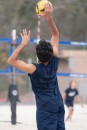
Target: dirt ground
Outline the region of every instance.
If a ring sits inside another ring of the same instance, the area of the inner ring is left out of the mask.
[[[17,110],[17,125],[11,125],[10,120],[11,113],[10,110],[10,106],[8,105],[0,105],[0,130],[37,130],[35,119],[36,119],[35,115],[36,111],[36,109],[35,105],[18,105]],[[66,126],[66,130],[87,130],[87,105],[84,105],[83,109],[81,106],[77,105],[76,105],[74,109],[74,113],[72,121],[65,122]],[[66,114],[67,116],[67,110],[65,106]]]

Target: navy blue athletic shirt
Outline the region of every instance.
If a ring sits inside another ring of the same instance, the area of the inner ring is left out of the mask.
[[[29,77],[30,75],[30,79],[32,84],[32,88],[35,94],[37,107],[39,109],[43,109],[43,105],[45,110],[46,104],[47,106],[47,103],[50,108],[49,104],[52,103],[50,104],[61,104],[62,100],[60,92],[58,87],[58,83],[56,74],[58,67],[59,59],[57,57],[53,56],[47,65],[42,64],[40,63],[34,64],[36,67],[36,71],[32,74],[28,74]],[[55,105],[56,107],[57,109],[57,106]]]
[[[65,102],[68,103],[69,102],[73,104],[75,96],[79,95],[78,94],[78,90],[75,88],[76,89],[71,89],[70,87],[65,90],[66,96]]]

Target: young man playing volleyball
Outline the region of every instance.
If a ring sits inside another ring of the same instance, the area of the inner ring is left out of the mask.
[[[28,32],[25,30],[24,29],[22,34],[21,32],[22,42],[19,46],[13,53],[8,60],[8,63],[17,68],[29,74],[27,75],[30,76],[31,81],[32,85],[32,88],[35,94],[37,110],[36,115],[37,124],[38,130],[65,130],[64,119],[64,107],[63,102],[58,86],[57,78],[56,74],[58,67],[59,60],[58,57],[58,48],[59,36],[57,28],[52,18],[52,6],[49,4],[45,4],[45,12],[43,16],[47,21],[51,29],[52,34],[51,43],[44,40],[39,41],[38,45],[36,47],[36,54],[38,58],[39,62],[40,63],[32,64],[28,64],[22,61],[18,60],[18,57],[24,48],[29,44],[30,38],[30,31]]]

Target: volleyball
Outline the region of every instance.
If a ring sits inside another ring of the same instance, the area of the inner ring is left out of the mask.
[[[48,4],[52,5],[51,2],[50,2],[47,0],[42,0],[38,2],[36,6],[36,13],[40,15],[43,15],[45,10],[44,7],[46,3],[50,3]]]

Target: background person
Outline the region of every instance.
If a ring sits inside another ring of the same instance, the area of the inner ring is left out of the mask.
[[[11,109],[11,123],[15,125],[16,123],[16,116],[17,118],[16,113],[17,102],[20,102],[19,98],[19,94],[17,86],[18,85],[10,84],[8,90],[8,94],[7,101],[10,101]]]
[[[68,115],[66,119],[66,121],[70,119],[71,121],[72,118],[73,112],[74,108],[73,110],[74,104],[75,99],[76,101],[77,102],[81,104],[81,106],[83,106],[81,102],[81,101],[78,90],[76,87],[76,83],[73,79],[69,84],[69,87],[65,90],[64,95],[64,97],[63,98],[65,103],[68,108]]]

